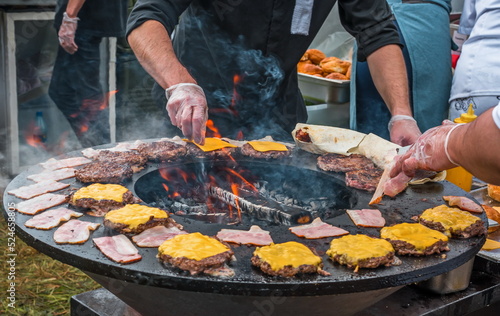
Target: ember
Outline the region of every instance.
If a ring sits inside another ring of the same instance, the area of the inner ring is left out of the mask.
[[[242,162],[229,168],[225,162],[204,162],[178,165],[145,174],[136,182],[135,189],[138,196],[151,205],[168,209],[178,215],[202,217],[211,222],[239,222],[260,220],[273,223],[288,225],[311,222],[313,218],[327,214],[335,213],[336,210],[349,208],[353,201],[352,195],[340,180],[312,171],[284,165],[252,162]],[[313,184],[305,185],[306,179],[315,179]]]

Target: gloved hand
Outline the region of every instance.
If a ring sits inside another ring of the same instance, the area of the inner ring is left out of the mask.
[[[388,127],[390,133],[390,137],[392,142],[402,146],[412,145],[422,133],[420,131],[414,118],[410,116],[404,115],[394,115],[389,122]]]
[[[166,89],[167,104],[166,107],[170,118],[173,125],[181,129],[185,137],[201,145],[205,143],[206,124],[208,117],[208,110],[206,98],[203,89],[198,85],[191,83],[179,83],[181,84],[174,85]]]
[[[442,125],[430,129],[423,134],[410,148],[407,152],[399,156],[395,157],[395,163],[389,175],[392,179],[402,172],[408,176],[413,177],[417,169],[436,171],[441,171],[458,166],[449,156],[447,147],[449,138],[454,129],[460,126],[460,124],[456,124],[450,121],[445,120]]]
[[[63,19],[58,34],[60,44],[64,50],[70,54],[74,54],[77,51],[78,47],[75,42],[75,35],[78,23],[79,18],[70,18],[65,11],[63,14]]]

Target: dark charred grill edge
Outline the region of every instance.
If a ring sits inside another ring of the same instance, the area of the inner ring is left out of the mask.
[[[390,242],[396,251],[396,253],[399,255],[427,256],[436,253],[440,253],[445,251],[449,251],[448,243],[447,241],[439,240],[430,246],[425,249],[420,251],[416,249],[414,245],[405,241],[400,240],[396,240],[386,239]]]
[[[238,196],[222,188],[210,186],[208,189],[209,195],[218,199],[234,207],[239,208],[244,212],[255,218],[272,222],[279,224],[289,225],[296,224],[304,224],[309,223],[312,219],[312,214],[302,208],[287,206],[261,198],[246,196]],[[255,199],[255,203],[251,201]],[[270,206],[265,206],[271,204],[274,204]]]
[[[276,271],[271,268],[270,264],[263,260],[257,256],[253,256],[251,259],[251,264],[259,268],[265,273],[269,275],[276,276],[288,277],[292,277],[298,274],[306,274],[317,273],[321,275],[327,275],[329,274],[321,269],[321,264],[317,266],[313,265],[302,265],[298,267],[293,267],[289,265],[282,268]]]
[[[189,271],[191,275],[195,275],[206,271],[211,269],[223,267],[225,263],[230,261],[234,254],[232,250],[229,250],[218,254],[198,261],[184,257],[175,258],[169,255],[159,253],[158,258],[164,263],[166,263],[183,270]]]

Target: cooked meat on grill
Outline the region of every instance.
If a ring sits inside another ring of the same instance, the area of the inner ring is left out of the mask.
[[[48,230],[57,226],[62,222],[65,222],[71,219],[71,217],[80,217],[84,214],[69,209],[64,207],[59,207],[61,208],[51,209],[46,211],[33,217],[25,222],[26,227],[34,228],[44,230]]]
[[[115,236],[109,236],[94,238],[93,241],[96,246],[105,256],[114,261],[120,263],[125,264],[132,263],[138,261],[142,259],[142,257],[129,239],[124,235],[117,235]]]
[[[178,144],[174,142],[163,140],[165,141],[161,141],[141,144],[138,148],[139,153],[147,157],[147,159],[151,161],[162,162],[167,162],[174,161],[186,155],[187,151],[185,146]]]
[[[345,178],[346,185],[354,188],[371,192],[375,191],[383,173],[382,169],[376,168],[370,169],[362,169],[350,171],[346,173]]]
[[[261,159],[279,159],[291,156],[292,148],[278,143],[270,142],[253,142],[254,144],[253,146],[251,141],[241,146],[241,151],[242,155],[254,158]],[[281,149],[287,149],[285,150],[258,150],[254,148],[254,146],[258,148],[256,143],[262,144],[263,143],[268,143],[272,144],[268,148],[278,147]],[[274,146],[273,144],[278,144]]]
[[[89,215],[98,216],[102,216],[112,209],[116,209],[122,207],[127,204],[143,202],[139,198],[135,197],[132,192],[125,187],[115,184],[102,184],[96,183],[80,189],[73,193],[70,197],[69,204],[82,208],[90,209],[94,210]]]
[[[98,153],[94,158],[94,160],[103,162],[119,164],[119,165],[126,164],[130,165],[133,171],[137,172],[143,169],[145,164],[147,163],[147,157],[143,154],[136,151],[115,151],[103,150]]]
[[[356,154],[352,154],[348,156],[332,153],[328,153],[322,155],[317,158],[317,164],[320,169],[325,171],[342,172],[347,172],[362,169],[372,169],[376,168],[372,161],[368,158],[362,155]]]
[[[308,132],[302,129],[298,129],[295,136],[296,139],[302,142],[311,143],[312,141],[310,137]]]
[[[483,221],[478,217],[473,215],[466,211],[444,205],[440,205],[426,210],[419,216],[414,217],[413,219],[426,226],[444,233],[446,236],[454,238],[468,238],[476,236],[486,235],[487,231]]]
[[[47,193],[46,194],[40,195],[36,197],[20,202],[15,205],[16,210],[21,213],[29,215],[34,215],[40,212],[55,206],[57,206],[66,202],[68,198],[67,195]]]
[[[376,268],[380,266],[391,266],[394,262],[395,258],[394,256],[395,252],[391,243],[384,239],[370,237],[366,235],[359,234],[355,235],[347,235],[337,239],[333,239],[330,244],[330,248],[326,252],[332,260],[342,265],[347,265],[348,268],[353,268],[355,273],[361,268]]]
[[[55,242],[59,244],[65,244],[67,243],[72,244],[81,244],[87,241],[90,236],[90,232],[95,230],[101,225],[98,223],[96,223],[74,219],[72,219],[65,223],[57,229],[54,233],[53,237]]]
[[[126,180],[131,178],[133,174],[133,171],[131,166],[127,164],[120,164],[109,162],[96,161],[87,165],[80,169],[75,172],[76,179],[84,183],[112,183],[117,184],[122,183]]]
[[[448,202],[449,207],[450,206],[458,206],[460,209],[468,211],[474,213],[483,213],[483,208],[470,199],[466,197],[460,196],[443,196],[443,199]]]
[[[203,159],[228,159],[229,157],[233,157],[238,154],[238,147],[227,147],[219,149],[208,151],[204,151],[196,145],[192,143],[187,143],[186,146],[188,154],[193,157]]]
[[[317,273],[321,275],[331,275],[322,269],[322,259],[311,251],[307,246],[297,242],[291,241],[279,244],[273,244],[268,246],[260,247],[255,250],[251,259],[251,263],[262,270],[266,274],[274,276],[292,277],[298,274],[311,273]]]
[[[120,208],[110,211],[105,215],[103,223],[106,227],[113,229],[124,234],[138,234],[147,229],[157,226],[163,226],[167,227],[172,226],[182,227],[169,217],[167,212],[158,208],[149,207],[144,205],[136,204],[128,204]]]
[[[381,237],[387,240],[392,244],[398,255],[404,255],[425,256],[436,253],[440,253],[445,251],[449,251],[448,244],[448,237],[442,233],[418,223],[403,223],[388,227],[382,228],[380,233]]]
[[[197,232],[195,233],[178,235],[162,243],[158,249],[158,257],[161,262],[169,264],[182,270],[189,271],[191,275],[210,272],[215,269],[221,268],[230,261],[234,254],[230,247],[226,244],[206,235]]]

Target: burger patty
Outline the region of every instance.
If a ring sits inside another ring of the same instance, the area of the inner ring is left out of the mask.
[[[298,274],[306,274],[317,273],[321,275],[329,275],[326,271],[322,270],[320,266],[310,265],[301,265],[298,267],[293,267],[289,265],[282,268],[276,271],[271,268],[270,264],[263,260],[257,256],[252,256],[251,261],[252,265],[258,267],[265,273],[269,275],[275,276],[290,277],[294,276]]]
[[[176,160],[186,155],[187,151],[185,146],[169,141],[161,141],[157,142],[147,143],[141,144],[138,148],[138,152],[146,157],[149,161],[164,162],[168,162]]]
[[[428,247],[423,250],[417,250],[414,245],[405,241],[401,240],[395,240],[387,239],[392,245],[396,251],[397,255],[404,255],[423,256],[432,255],[430,254],[438,253],[438,254],[445,251],[449,251],[448,243],[447,241],[439,240],[435,243]]]
[[[360,169],[347,172],[345,176],[345,181],[347,186],[371,192],[375,191],[383,173],[381,169],[375,167],[371,169]]]
[[[112,229],[124,234],[138,234],[148,229],[153,227],[160,226],[170,227],[175,226],[182,230],[182,226],[169,217],[167,218],[154,218],[154,217],[144,224],[140,224],[136,227],[132,229],[128,225],[111,221],[107,219],[104,219],[103,224],[105,226]]]
[[[464,229],[451,229],[449,230],[451,237],[456,238],[463,238],[463,239],[472,237],[477,236],[486,235],[488,229],[484,226],[484,222],[481,220],[479,220]],[[424,225],[432,229],[437,230],[441,232],[445,232],[446,230],[444,226],[440,222],[428,221],[424,219],[416,217],[415,220]]]
[[[370,159],[362,155],[357,154],[353,154],[349,156],[342,155],[333,153],[328,153],[322,155],[317,158],[317,164],[320,169],[325,171],[342,172],[346,172],[363,169],[375,169],[376,167]]]
[[[250,144],[246,143],[241,148],[241,154],[245,156],[260,159],[278,159],[288,157],[292,154],[291,153],[292,149],[291,148],[287,146],[288,151],[267,151],[263,152],[255,150]]]
[[[227,262],[229,262],[234,254],[232,250],[230,250],[199,260],[189,259],[185,257],[173,257],[169,255],[165,254],[158,254],[158,258],[163,262],[183,270],[188,271],[193,275],[199,274],[211,269],[220,268]]]
[[[115,209],[120,208],[127,204],[138,203],[142,202],[139,198],[135,197],[131,191],[127,191],[127,192],[123,194],[122,202],[115,201],[106,199],[98,200],[91,198],[83,198],[75,200],[74,202],[71,196],[68,203],[79,208],[91,209],[97,211],[92,215],[99,216],[103,216],[111,210]]]
[[[226,159],[229,157],[233,157],[238,154],[238,147],[230,147],[222,148],[217,150],[209,151],[204,151],[194,144],[192,143],[187,143],[186,146],[188,155],[196,158],[205,159]]]
[[[126,164],[130,165],[134,169],[139,169],[144,167],[147,162],[147,158],[145,155],[135,151],[113,151],[103,150],[105,151],[100,151],[98,155],[93,159],[101,162],[108,162],[118,164]]]
[[[366,268],[376,268],[380,266],[391,266],[395,259],[394,252],[389,252],[386,256],[374,257],[358,260],[355,265],[351,264],[346,256],[342,254],[337,254],[330,258],[334,261],[338,262],[340,264],[345,265],[349,268],[353,269]]]
[[[96,161],[86,165],[80,169],[75,171],[75,175],[76,179],[84,183],[108,183],[119,184],[132,177],[133,173],[132,167],[128,164],[122,164],[111,162]]]

